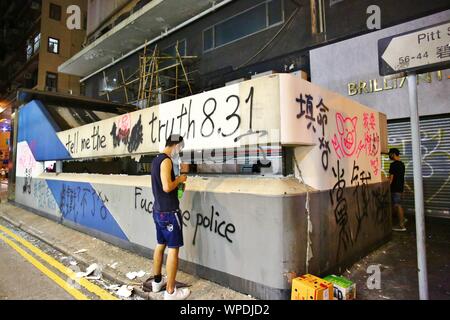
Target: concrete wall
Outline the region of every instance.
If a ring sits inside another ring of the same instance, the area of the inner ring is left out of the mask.
[[[189,178],[189,188],[182,202],[185,247],[180,252],[183,269],[239,291],[264,299],[288,298],[290,287],[288,280],[292,274],[306,273],[306,221],[304,188],[294,179],[261,178],[257,179],[235,178],[233,182],[223,178]],[[90,175],[46,174],[28,181],[18,177],[16,187],[16,202],[45,214],[51,218],[126,248],[150,255],[156,244],[156,239],[151,207],[153,201],[149,177],[120,177],[108,178]],[[344,267],[387,239],[390,233],[389,191],[387,185],[374,184],[357,188],[347,188],[344,193],[348,208],[344,211],[330,207],[330,192],[311,193],[312,235],[312,258],[309,262],[309,272],[316,274],[325,274]],[[247,192],[238,192],[243,187]],[[29,183],[30,188],[24,188]]]
[[[250,137],[274,129],[278,133],[264,136],[258,143],[272,143],[295,149],[295,159],[302,173],[303,184],[298,171],[296,177],[228,176],[190,176],[182,203],[185,247],[181,251],[183,269],[259,298],[268,299],[289,298],[291,275],[309,272],[321,275],[343,267],[365,254],[388,238],[390,233],[389,187],[381,175],[381,129],[384,125],[377,112],[291,75],[271,75],[194,96],[67,131],[60,131],[38,100],[20,108],[16,168],[16,203],[68,225],[139,253],[149,255],[156,245],[155,231],[152,215],[153,200],[150,176],[67,174],[44,173],[43,162],[48,160],[83,159],[99,156],[125,156],[157,153],[164,139],[152,139],[151,122],[155,115],[165,123],[177,118],[183,105],[190,105],[192,119],[196,119],[198,135],[186,135],[186,147],[198,150],[256,145]],[[207,102],[215,100],[230,107],[230,101],[241,101],[240,109],[233,106],[209,116]],[[228,122],[238,114],[240,121],[233,121],[232,128],[239,124],[235,134],[221,139],[221,128],[229,132]],[[132,136],[142,136],[117,143],[115,125]],[[200,123],[215,119],[212,135],[201,134]],[[255,120],[249,128],[250,119]],[[250,101],[255,102],[252,110]],[[310,201],[307,205],[307,191]]]
[[[378,71],[378,49],[377,44],[379,39],[446,21],[450,18],[450,9],[446,11],[392,27],[316,49],[311,51],[310,56],[312,82],[338,93],[348,96],[361,103],[386,114],[389,119],[410,118],[407,82],[405,78],[394,80],[383,80]],[[430,115],[446,113],[450,112],[450,103],[448,97],[450,90],[450,70],[445,70],[440,74],[426,74],[421,76],[418,89],[420,115]]]

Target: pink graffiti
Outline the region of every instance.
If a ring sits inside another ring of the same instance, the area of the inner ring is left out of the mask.
[[[378,156],[380,145],[380,138],[379,134],[375,131],[376,127],[376,122],[374,113],[369,114],[364,112],[363,121],[363,125],[365,130],[364,137],[364,141],[361,141],[358,150],[358,155],[357,153],[358,159],[362,150],[364,150],[369,157],[374,157]]]
[[[22,146],[21,148],[20,146],[20,152],[18,152],[18,164],[20,168],[28,169],[32,169],[36,167],[36,162],[32,153],[30,149]]]
[[[119,120],[119,126],[118,124],[119,130],[119,134],[118,132],[119,139],[123,139],[127,137],[129,135],[131,126],[131,118],[129,114],[125,114],[127,115],[123,115]]]
[[[379,172],[380,168],[380,162],[378,158],[372,160],[370,160],[370,163],[373,170],[374,175],[377,176]]]
[[[339,135],[339,137],[335,134],[332,140],[332,144],[337,155],[339,159],[345,157],[349,157],[353,156],[356,150],[357,144],[356,125],[357,127],[358,118],[356,117],[351,118],[349,117],[344,118],[341,113],[336,113],[336,123]]]

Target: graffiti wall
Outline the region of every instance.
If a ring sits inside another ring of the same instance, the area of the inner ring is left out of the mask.
[[[305,182],[309,185],[319,190],[336,189],[341,183],[343,188],[353,186],[362,181],[366,183],[381,183],[381,150],[385,149],[386,139],[381,128],[386,125],[384,116],[369,108],[307,82],[293,82],[282,78],[282,87],[289,92],[297,93],[296,97],[288,96],[282,96],[282,141],[291,141],[295,145],[300,141],[303,146],[296,148],[296,157]]]
[[[382,122],[379,113],[290,75],[273,75],[205,93],[170,103],[66,131],[59,131],[39,102],[32,102],[20,110],[20,119],[17,167],[16,202],[86,232],[93,232],[101,238],[121,245],[129,249],[141,248],[154,249],[156,245],[155,229],[152,216],[153,202],[150,177],[144,176],[44,173],[43,161],[154,153],[161,149],[161,144],[171,132],[180,133],[187,138],[186,148],[197,149],[275,143],[295,148],[297,161],[307,185],[316,190],[310,194],[313,229],[312,238],[313,257],[308,270],[315,273],[330,270],[366,252],[388,236],[390,231],[389,194],[381,175]],[[296,177],[230,176],[191,176],[181,205],[185,247],[180,252],[185,269],[259,298],[276,299],[289,297],[288,274],[306,272],[307,225],[305,212],[306,188]],[[44,143],[38,136],[43,127],[53,128]]]

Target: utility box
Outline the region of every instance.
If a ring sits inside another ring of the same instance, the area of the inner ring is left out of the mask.
[[[334,299],[337,300],[355,300],[356,298],[356,284],[346,278],[334,275],[331,275],[326,277],[323,279],[332,283],[334,287]]]
[[[294,279],[293,279],[292,283],[292,287],[291,300],[333,300],[333,284],[330,282],[324,280],[313,275],[307,274]]]

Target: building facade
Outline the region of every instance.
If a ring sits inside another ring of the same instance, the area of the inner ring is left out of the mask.
[[[409,213],[414,213],[413,173],[411,132],[409,119],[410,113],[407,77],[401,77],[396,79],[384,78],[379,75],[378,66],[378,51],[377,44],[379,39],[437,24],[447,22],[450,17],[450,9],[444,11],[387,28],[368,34],[312,50],[310,54],[312,82],[322,85],[333,91],[338,92],[366,105],[370,106],[386,114],[389,121],[389,146],[398,148],[402,153],[401,157],[406,166],[405,204]],[[431,73],[418,74],[418,95],[422,145],[422,165],[424,189],[425,211],[428,216],[450,218],[450,181],[448,172],[450,168],[450,70],[446,69]],[[386,156],[383,160],[384,171],[388,174],[390,160]]]
[[[86,35],[86,26],[81,23],[81,29],[68,29],[67,22],[73,13],[67,9],[74,5],[80,10],[81,18],[87,14],[86,0],[42,0],[40,1],[28,1],[25,5],[21,2],[13,1],[6,7],[2,17],[7,25],[7,20],[13,20],[9,26],[5,26],[5,33],[9,34],[9,38],[4,40],[8,46],[14,48],[8,56],[3,57],[1,63],[2,71],[1,93],[3,100],[13,101],[18,88],[23,88],[72,94],[80,94],[79,77],[58,73],[58,67],[81,49]]]

